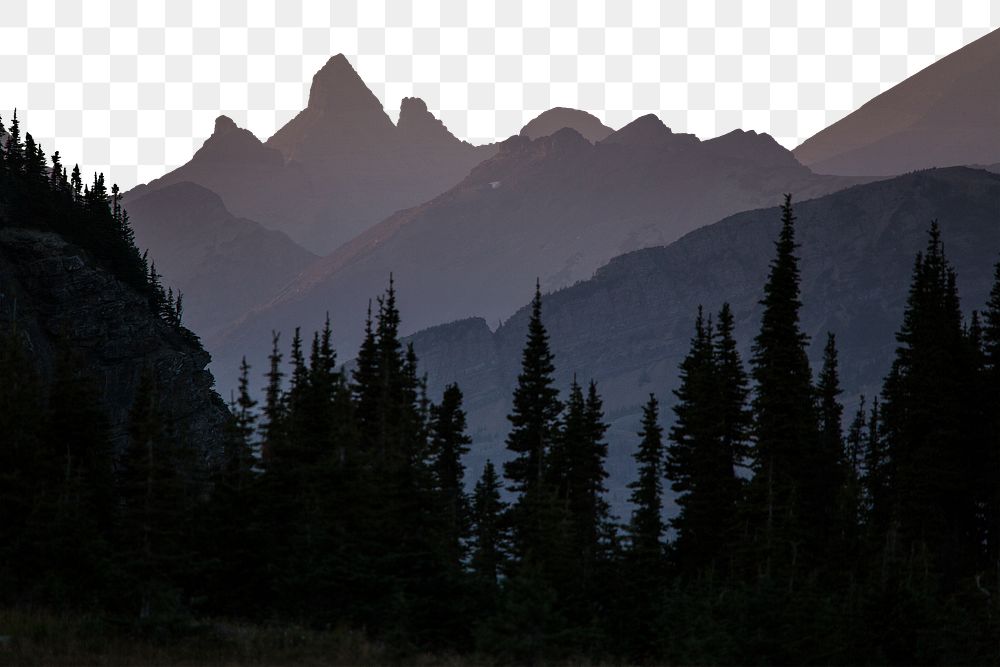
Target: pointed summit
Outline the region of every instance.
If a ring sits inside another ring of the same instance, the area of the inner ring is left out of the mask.
[[[373,144],[385,144],[395,129],[377,97],[371,92],[343,54],[337,54],[329,59],[325,65],[313,76],[308,106],[267,141],[267,145],[280,150],[287,159],[305,163],[328,162],[343,154],[366,150]]]
[[[404,97],[401,102],[400,113],[397,127],[404,141],[420,144],[453,143],[458,141],[445,125],[429,111],[426,104],[422,99],[414,97]]]
[[[239,129],[236,123],[227,115],[221,115],[216,118],[214,130],[213,134],[220,135],[235,130]]]
[[[637,147],[662,147],[668,144],[680,141],[685,143],[698,141],[693,135],[685,134],[674,134],[656,114],[646,114],[634,120],[604,139],[601,143],[611,145],[616,144]]]
[[[229,116],[221,115],[215,121],[213,133],[195,154],[193,161],[201,160],[217,162],[246,162],[280,164],[280,155],[269,149],[250,131],[239,127]]]
[[[308,107],[313,109],[339,112],[346,115],[355,112],[382,112],[382,105],[376,96],[370,91],[344,54],[338,54],[331,57],[323,67],[314,75],[311,86]]]
[[[563,107],[555,107],[544,112],[529,122],[521,129],[520,134],[533,139],[553,134],[563,128],[570,128],[575,130],[590,142],[595,143],[604,139],[613,133],[612,129],[603,124],[596,116],[581,110]]]

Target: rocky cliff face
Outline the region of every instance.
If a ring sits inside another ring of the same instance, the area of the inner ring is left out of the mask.
[[[151,312],[144,298],[91,260],[87,253],[56,234],[25,229],[0,228],[0,328],[9,329],[14,323],[25,336],[43,377],[51,377],[58,352],[66,349],[96,381],[101,399],[111,421],[113,440],[118,447],[124,444],[128,417],[142,371],[148,368],[153,372],[160,402],[177,436],[196,446],[208,463],[221,452],[223,430],[228,414],[224,403],[213,389],[213,377],[206,369],[211,357],[190,334],[170,327]]]

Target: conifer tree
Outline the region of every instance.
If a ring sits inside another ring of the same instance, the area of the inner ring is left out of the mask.
[[[716,361],[716,371],[720,394],[718,412],[721,423],[723,446],[732,452],[734,461],[739,465],[744,465],[749,455],[748,444],[753,424],[753,416],[749,408],[748,401],[750,395],[749,380],[736,346],[734,317],[729,304],[725,302],[720,310],[715,328],[714,353]]]
[[[248,481],[253,465],[253,449],[257,418],[255,410],[257,401],[251,396],[249,382],[250,366],[244,356],[240,365],[237,394],[231,405],[231,411],[233,415],[233,436],[230,449],[224,453],[225,472],[231,484],[241,489]]]
[[[23,168],[23,155],[24,149],[21,141],[20,124],[17,115],[17,111],[15,108],[13,115],[7,134],[5,148],[5,161],[8,168],[13,172],[20,172]]]
[[[82,198],[82,187],[83,189],[82,175],[78,164],[75,164],[71,174],[71,185],[74,196],[74,200],[79,202]]]
[[[671,445],[666,451],[665,474],[677,496],[678,515],[670,522],[677,534],[674,546],[674,553],[680,569],[690,572],[710,567],[732,536],[740,483],[735,476],[733,452],[726,448],[716,410],[720,395],[711,321],[706,322],[700,307],[690,350],[681,365],[681,385],[676,391],[675,422],[670,432]]]
[[[860,395],[857,409],[849,427],[844,443],[844,451],[843,458],[845,466],[845,494],[849,520],[854,524],[860,524],[863,520],[864,516],[863,512],[864,502],[862,482],[863,478],[863,463],[868,438],[867,425],[868,418],[865,395]]]
[[[61,162],[60,151],[55,151],[51,157],[52,169],[51,167],[50,177],[51,185],[54,190],[61,190],[62,186],[62,180],[64,172]]]
[[[830,472],[816,480],[823,486],[818,491],[828,498],[834,497],[846,478],[842,422],[843,418],[843,407],[838,399],[842,391],[840,387],[836,339],[833,333],[828,333],[824,351],[823,362],[817,384],[819,427],[820,436],[819,443],[818,462],[822,469]]]
[[[37,146],[31,134],[27,132],[25,136],[24,159],[24,164],[23,168],[26,175],[31,179],[39,182],[45,179],[46,162],[44,154],[39,146]]]
[[[575,449],[571,469],[569,506],[574,522],[574,528],[579,544],[579,555],[590,568],[601,555],[601,542],[609,523],[609,508],[604,496],[607,490],[604,483],[608,476],[605,467],[608,447],[604,437],[608,427],[604,421],[603,402],[598,393],[596,384],[592,379],[588,385],[583,415],[583,436]]]
[[[558,418],[562,408],[553,379],[554,370],[553,356],[549,348],[548,336],[541,318],[541,298],[540,287],[537,283],[529,320],[527,341],[523,351],[521,369],[513,397],[513,409],[508,418],[512,428],[506,440],[507,449],[515,454],[515,458],[504,464],[504,474],[510,484],[510,490],[523,494],[538,488],[541,484],[545,459],[553,443],[558,436]]]
[[[877,396],[873,400],[869,414],[862,458],[862,478],[863,500],[866,517],[866,524],[874,531],[886,530],[892,510],[890,493],[889,462],[884,439],[881,434],[882,414]]]
[[[513,410],[507,417],[512,426],[506,440],[507,449],[516,456],[504,464],[504,474],[509,484],[509,489],[519,495],[511,509],[513,547],[518,558],[523,559],[530,556],[544,561],[549,558],[547,546],[555,539],[553,523],[561,523],[563,519],[557,516],[560,510],[552,504],[554,492],[545,481],[546,464],[552,448],[560,436],[559,416],[562,408],[553,379],[554,369],[553,356],[549,348],[548,336],[541,318],[541,298],[540,287],[537,283],[529,320],[527,341],[523,350],[521,370],[513,396]]]
[[[661,478],[664,472],[664,454],[662,438],[662,428],[658,422],[659,403],[652,392],[643,409],[642,428],[639,433],[640,445],[634,456],[638,469],[638,478],[627,486],[632,491],[629,500],[634,507],[629,525],[629,532],[631,552],[636,559],[645,563],[658,563],[662,557],[664,526],[662,515],[662,487]]]
[[[791,196],[786,195],[782,210],[781,228],[761,303],[764,309],[760,329],[753,346],[752,373],[756,386],[753,401],[756,443],[753,453],[753,476],[750,489],[751,526],[759,553],[758,570],[765,574],[782,574],[794,581],[793,566],[808,566],[822,554],[830,497],[823,495],[824,479],[835,472],[823,466],[810,368],[806,352],[808,339],[799,326],[800,280]]]
[[[838,398],[841,393],[839,378],[836,342],[834,334],[828,333],[827,340],[824,350],[823,364],[817,384],[817,392],[819,400],[819,415],[820,431],[826,443],[826,447],[831,451],[840,451],[842,447],[842,428],[843,408]]]
[[[490,587],[496,585],[503,569],[505,557],[505,537],[502,521],[505,505],[501,498],[501,482],[492,461],[487,460],[481,477],[475,486],[471,503],[472,529],[472,543],[470,565],[472,572],[481,580],[487,582]]]
[[[445,526],[444,540],[449,560],[456,569],[460,568],[464,555],[464,545],[469,533],[469,512],[468,499],[463,488],[464,466],[461,458],[468,453],[472,441],[466,432],[466,419],[462,404],[462,392],[456,384],[446,386],[440,404],[431,407],[431,449],[433,457],[433,465],[438,491],[441,497]]]
[[[656,654],[654,648],[658,642],[666,569],[662,490],[665,460],[662,429],[658,422],[659,403],[652,392],[643,409],[642,427],[639,432],[640,444],[634,455],[638,468],[637,478],[628,485],[633,510],[627,529],[628,545],[621,563],[624,595],[618,595],[619,599],[627,599],[627,604],[611,606],[620,628],[616,633],[620,638],[624,653],[636,662],[650,662]]]
[[[360,347],[352,374],[351,390],[354,400],[356,417],[360,434],[362,450],[373,451],[379,439],[379,426],[378,422],[379,400],[381,395],[380,382],[379,357],[376,338],[373,325],[371,303],[369,302],[366,320],[364,337]]]
[[[261,435],[261,454],[264,465],[269,467],[273,462],[276,454],[275,449],[280,449],[284,412],[282,389],[282,379],[284,375],[281,369],[282,355],[279,348],[280,333],[272,331],[272,348],[269,358],[269,367],[266,378],[265,400],[263,418],[260,425]]]
[[[893,508],[899,523],[900,547],[927,551],[934,562],[932,566],[953,577],[977,565],[982,537],[978,532],[976,489],[969,482],[983,461],[978,460],[974,441],[968,437],[971,401],[968,388],[977,386],[964,333],[954,271],[945,256],[939,226],[932,222],[927,249],[917,257],[893,365],[883,387],[882,418],[894,497]]]

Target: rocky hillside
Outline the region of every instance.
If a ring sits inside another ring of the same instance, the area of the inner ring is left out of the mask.
[[[151,312],[147,300],[93,260],[89,253],[51,232],[3,226],[0,230],[0,328],[9,331],[16,323],[44,377],[51,377],[58,353],[67,352],[94,378],[101,391],[100,399],[110,417],[114,442],[123,445],[127,419],[142,371],[148,368],[153,372],[161,406],[171,418],[171,426],[179,436],[196,445],[207,460],[220,454],[224,427],[228,414],[225,405],[213,389],[213,376],[206,370],[210,357],[190,333],[169,325]]]
[[[254,221],[237,217],[229,212],[218,195],[199,185],[184,181],[125,201],[132,220],[137,244],[141,248],[149,248],[166,283],[184,292],[186,326],[207,338],[257,305],[270,299],[308,265],[319,258],[296,244],[281,231],[267,229]]]
[[[572,376],[598,380],[613,425],[610,460],[611,486],[620,508],[632,470],[631,454],[641,402],[653,391],[669,406],[677,382],[677,367],[688,346],[698,304],[713,312],[725,301],[732,303],[744,360],[759,324],[761,291],[780,224],[777,207],[744,212],[693,232],[666,247],[649,248],[613,259],[591,279],[544,297],[544,318],[550,333],[561,385],[567,387]],[[846,402],[853,403],[860,391],[874,396],[890,363],[915,254],[924,247],[930,220],[940,221],[947,254],[956,267],[965,310],[981,307],[990,288],[994,263],[1000,258],[1000,176],[982,170],[954,168],[921,172],[856,187],[796,205],[802,272],[803,326],[812,339],[814,363],[818,361],[826,331],[838,334]],[[412,338],[435,395],[446,382],[458,381],[466,395],[479,456],[502,459],[509,393],[514,385],[526,329],[528,310],[523,308],[494,332],[483,319],[466,320],[420,332]],[[408,299],[405,284],[399,298]]]

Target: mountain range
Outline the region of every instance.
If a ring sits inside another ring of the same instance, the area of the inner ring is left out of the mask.
[[[631,457],[642,404],[652,391],[668,406],[673,403],[672,390],[677,387],[678,365],[688,348],[698,306],[716,313],[725,301],[731,304],[736,320],[736,333],[744,361],[749,360],[751,340],[759,330],[762,290],[781,220],[778,207],[743,212],[696,230],[667,246],[644,249],[617,257],[586,281],[544,296],[543,318],[551,337],[559,384],[565,390],[572,378],[597,380],[612,424],[609,464],[611,496],[621,508],[633,464]],[[1000,260],[1000,175],[968,168],[950,168],[919,172],[851,188],[794,205],[802,274],[803,330],[812,338],[811,355],[816,371],[827,331],[837,334],[845,403],[855,404],[859,393],[876,396],[895,349],[894,333],[900,325],[915,254],[925,247],[930,221],[939,221],[948,257],[958,270],[958,284],[966,311],[982,307],[992,283],[994,263]],[[477,443],[474,466],[487,457],[502,461],[511,387],[515,385],[530,310],[526,305],[494,332],[483,319],[469,319],[424,330],[411,337],[434,396],[449,382],[458,382],[465,393],[471,428]],[[410,296],[404,284],[399,297],[405,303]]]
[[[229,211],[216,193],[190,182],[180,182],[143,194],[130,196],[127,205],[133,220],[136,242],[140,247],[153,249],[157,272],[167,276],[170,284],[186,295],[185,322],[207,339],[257,305],[273,297],[279,287],[291,281],[318,257],[295,243],[283,232],[266,228],[254,221],[236,217]]]
[[[390,272],[407,295],[400,308],[408,331],[476,314],[494,322],[513,313],[539,279],[544,289],[557,289],[591,277],[594,271],[614,256],[640,248],[665,244],[698,227],[735,212],[768,204],[788,188],[810,197],[838,190],[855,181],[841,177],[816,176],[767,135],[738,131],[708,141],[670,131],[657,117],[648,114],[593,144],[572,128],[533,140],[521,134],[502,142],[496,155],[477,166],[461,183],[425,204],[396,213],[310,266],[271,302],[255,310],[217,339],[208,339],[210,346],[219,351],[220,373],[239,362],[229,352],[239,350],[259,360],[270,340],[269,332],[301,325],[307,332],[319,327],[326,312],[331,312],[341,348],[352,351],[360,342],[368,300],[385,289]]]
[[[472,167],[495,152],[494,146],[475,146],[455,138],[418,98],[403,99],[398,123],[393,123],[374,94],[365,85],[343,54],[332,57],[314,76],[307,107],[264,143],[224,115],[217,119],[214,132],[187,164],[129,193],[131,197],[187,180],[216,192],[232,213],[284,232],[309,251],[324,255],[397,210],[424,202],[458,182]]]
[[[998,163],[996,122],[988,73],[1000,52],[999,33],[991,33],[896,86],[790,152],[765,134],[737,131],[709,140],[671,131],[654,115],[644,116],[615,131],[584,111],[557,107],[541,114],[504,142],[476,147],[459,140],[415,98],[404,99],[395,125],[343,55],[334,56],[314,77],[307,108],[264,142],[220,116],[214,134],[185,166],[127,194],[138,239],[151,250],[167,282],[185,291],[189,323],[200,332],[215,357],[214,370],[224,391],[231,387],[239,359],[244,353],[260,368],[272,331],[314,330],[329,311],[343,358],[354,356],[369,301],[384,289],[392,273],[400,290],[404,328],[411,332],[454,320],[466,320],[446,335],[503,337],[508,323],[491,332],[526,301],[537,278],[545,291],[560,290],[605,274],[638,249],[668,247],[684,235],[735,213],[773,206],[786,191],[805,201],[873,180],[925,166]],[[701,266],[690,265],[691,280],[712,282]],[[458,374],[467,372],[455,359],[447,360]],[[666,364],[662,378],[672,378],[676,369]],[[637,313],[636,332],[646,326]],[[648,290],[665,289],[648,281]]]

